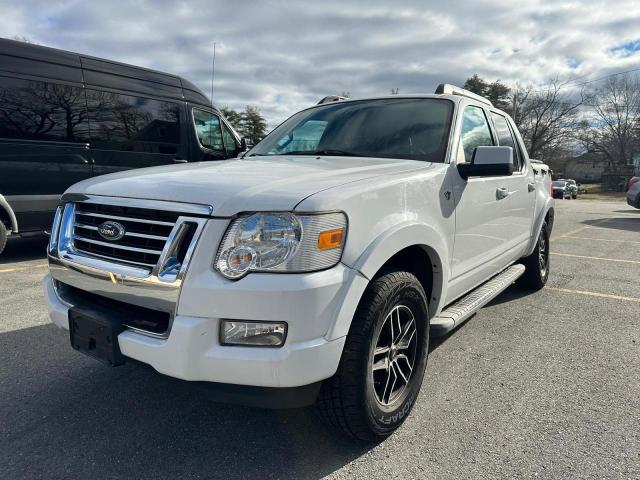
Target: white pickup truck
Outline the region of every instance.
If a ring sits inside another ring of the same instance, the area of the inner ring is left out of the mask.
[[[432,94],[324,102],[295,114],[239,159],[125,171],[84,181],[67,189],[57,213],[48,250],[50,273],[43,282],[53,323],[69,331],[72,348],[117,366],[129,358],[152,366],[158,372],[185,380],[215,382],[221,399],[270,407],[291,407],[315,403],[326,420],[353,437],[372,441],[390,434],[403,422],[415,402],[424,377],[430,336],[450,332],[516,280],[526,288],[541,289],[549,276],[549,237],[555,216],[548,169],[531,163],[514,122],[484,98],[449,85],[442,85]],[[213,145],[221,132],[211,129],[201,144]]]

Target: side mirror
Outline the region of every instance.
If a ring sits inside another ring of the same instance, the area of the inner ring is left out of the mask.
[[[464,179],[475,176],[507,176],[512,175],[514,167],[513,158],[513,151],[512,147],[504,146],[479,146],[474,149],[471,163],[462,163],[457,165],[459,173]]]
[[[240,144],[240,148],[239,152],[245,152],[247,149],[247,143],[245,138],[243,137],[242,136]]]

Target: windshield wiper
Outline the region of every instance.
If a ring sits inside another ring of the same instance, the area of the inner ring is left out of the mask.
[[[317,150],[305,150],[285,152],[279,155],[308,155],[331,156],[365,156],[357,153],[342,150],[334,149],[321,149]]]

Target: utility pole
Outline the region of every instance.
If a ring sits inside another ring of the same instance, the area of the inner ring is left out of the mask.
[[[213,45],[212,67],[211,88],[211,95],[210,99],[211,103],[211,107],[213,108],[213,101],[214,87],[215,67],[216,47],[216,42],[214,42]]]

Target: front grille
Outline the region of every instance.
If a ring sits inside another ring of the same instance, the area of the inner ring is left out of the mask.
[[[158,264],[164,248],[181,214],[173,212],[126,206],[107,205],[94,203],[76,203],[73,224],[72,240],[74,250],[79,253],[127,265],[133,265],[151,270]],[[98,231],[98,227],[106,221],[115,221],[125,227],[125,234],[120,240],[110,240],[102,237]],[[186,247],[189,243],[195,229],[195,224],[187,230],[190,235],[182,235],[180,243]],[[179,263],[183,259],[175,258]]]

